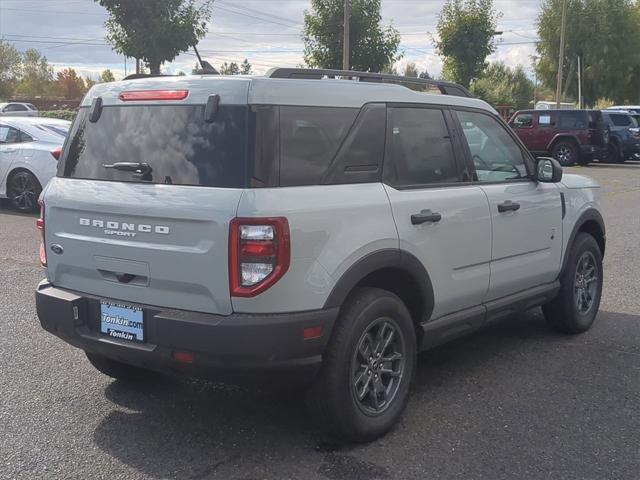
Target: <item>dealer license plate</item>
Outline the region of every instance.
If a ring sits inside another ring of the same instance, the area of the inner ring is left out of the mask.
[[[144,342],[144,317],[142,308],[111,302],[101,301],[101,332],[115,338],[132,341],[140,342]]]

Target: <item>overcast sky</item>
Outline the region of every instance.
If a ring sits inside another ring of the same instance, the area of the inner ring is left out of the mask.
[[[125,59],[114,52],[104,39],[107,11],[91,0],[0,0],[0,38],[11,42],[20,50],[37,47],[57,70],[70,66],[82,74],[94,76],[108,67],[119,77],[124,75]],[[297,66],[303,63],[301,33],[303,26],[303,11],[310,6],[310,0],[215,0],[208,36],[199,43],[200,53],[216,67],[224,61],[239,61],[247,57],[258,74],[274,66]],[[383,24],[394,24],[402,36],[400,50],[404,52],[404,58],[398,65],[401,69],[408,60],[414,62],[434,76],[439,76],[442,62],[436,54],[428,32],[434,33],[438,14],[445,0],[382,0]],[[497,29],[503,31],[497,51],[488,60],[502,60],[511,66],[522,64],[529,71],[536,38],[535,22],[540,8],[540,0],[494,0],[495,7],[503,14]],[[163,68],[170,73],[180,70],[190,72],[195,62],[193,52],[178,57]],[[134,66],[134,60],[128,59],[128,73]]]

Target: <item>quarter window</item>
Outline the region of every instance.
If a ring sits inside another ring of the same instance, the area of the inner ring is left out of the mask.
[[[587,121],[587,117],[586,112],[577,111],[575,112],[561,112],[559,115],[559,128],[570,129],[583,129],[588,127]]]
[[[457,182],[459,177],[450,137],[442,110],[437,109],[404,107],[390,107],[388,111],[388,124],[387,128],[388,136],[387,158],[385,162],[384,175],[385,181],[391,185],[404,186]]]
[[[478,182],[493,182],[528,178],[527,158],[524,152],[497,119],[487,114],[465,111],[456,112],[464,133],[464,138],[468,146],[474,164]]]
[[[354,121],[359,109],[345,108],[319,107],[296,107],[282,106],[280,110],[280,186],[318,185]]]

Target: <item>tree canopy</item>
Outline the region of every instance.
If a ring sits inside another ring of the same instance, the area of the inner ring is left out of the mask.
[[[349,65],[351,70],[374,72],[383,71],[399,58],[398,49],[400,42],[399,32],[392,26],[382,26],[381,21],[381,0],[351,0],[349,25],[350,35],[349,41],[350,59]],[[309,67],[342,69],[344,0],[311,0],[311,10],[304,10],[304,60]]]
[[[241,64],[234,62],[229,63],[225,62],[221,65],[219,71],[221,75],[248,75],[252,74],[252,66],[246,58]]]
[[[115,78],[113,74],[110,69],[105,69],[100,75],[99,79],[99,83],[107,83],[115,81]]]
[[[143,1],[119,0],[94,0],[107,9],[110,16],[105,25],[108,31],[107,39],[113,46],[116,51],[127,56],[142,59],[148,66],[152,74],[160,74],[160,66],[166,61],[171,61],[179,54],[186,51],[205,36],[207,29],[207,22],[211,14],[212,0],[206,0],[197,7],[196,0],[165,0]]]
[[[20,81],[16,88],[16,92],[27,95],[35,96],[51,90],[54,80],[53,68],[49,64],[45,56],[35,49],[27,49],[22,56],[22,73]]]
[[[437,52],[444,58],[443,76],[447,79],[468,87],[474,79],[478,78],[485,67],[485,63],[487,56],[494,52],[496,47],[494,38],[496,27],[500,14],[494,10],[493,0],[447,0],[438,18],[438,22],[436,27],[438,38],[434,40]]]
[[[586,105],[593,105],[599,98],[604,97],[611,99],[617,103],[629,102],[636,103],[640,102],[640,3],[629,0],[568,0],[567,11],[564,80],[563,95],[574,99],[578,97],[577,70],[577,58],[581,55],[583,70],[583,95]],[[559,31],[561,20],[562,0],[545,0],[538,21],[538,34],[541,42],[536,46],[540,57],[537,68],[538,74],[545,86],[554,88],[556,83],[559,53]]]
[[[22,72],[22,54],[10,43],[0,40],[0,98],[5,98],[10,96]]]
[[[527,76],[522,66],[518,66],[512,69],[501,62],[496,62],[488,65],[482,73],[479,79],[474,82],[471,86],[471,92],[476,96],[486,101],[494,106],[505,105],[511,106],[517,109],[521,109],[530,108],[533,98],[534,88],[534,84]]]

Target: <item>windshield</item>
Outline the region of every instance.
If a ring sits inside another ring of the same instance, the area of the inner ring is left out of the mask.
[[[247,106],[221,106],[213,123],[207,123],[204,119],[204,105],[104,106],[97,122],[89,122],[89,108],[81,108],[75,121],[59,169],[59,175],[69,178],[222,187],[243,187],[244,183],[247,151]],[[139,164],[140,168],[127,168],[124,164]]]

